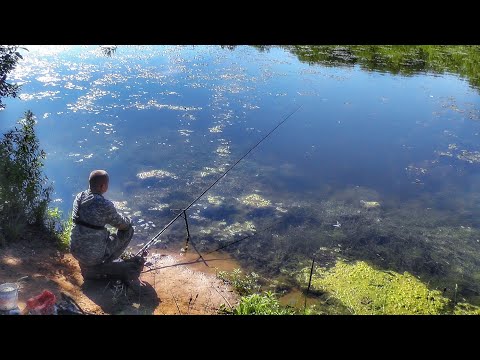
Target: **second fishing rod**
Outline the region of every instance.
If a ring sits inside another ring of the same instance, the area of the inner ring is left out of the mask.
[[[302,107],[300,104],[298,107],[287,115],[271,130],[252,147],[241,157],[220,176],[186,207],[184,209],[180,209],[179,213],[168,223],[150,240],[134,255],[137,256],[144,253],[150,246],[154,244],[159,237],[175,222],[178,218],[183,217],[185,220],[187,228],[187,242],[190,236],[188,228],[187,215],[186,211],[192,206],[203,196],[216,184],[231,170],[252,151],[269,136],[279,127]]]

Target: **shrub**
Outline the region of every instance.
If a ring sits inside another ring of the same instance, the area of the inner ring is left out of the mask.
[[[0,226],[7,241],[17,239],[27,224],[43,225],[48,215],[48,205],[52,188],[47,182],[47,177],[42,174],[43,163],[47,154],[39,148],[39,142],[35,132],[35,120],[32,111],[27,111],[24,118],[18,122],[20,126],[8,131],[0,141]]]

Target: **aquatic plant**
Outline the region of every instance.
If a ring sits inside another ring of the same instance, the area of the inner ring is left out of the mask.
[[[128,204],[128,202],[126,201],[112,201],[117,210],[129,210],[131,209],[127,206]]]
[[[450,300],[442,296],[441,292],[437,290],[429,290],[425,284],[415,277],[407,272],[401,274],[391,271],[377,270],[363,261],[350,264],[339,260],[332,269],[317,268],[312,281],[313,288],[328,292],[346,306],[352,314],[441,314],[446,312]],[[305,284],[310,270],[307,266],[302,273],[299,279]]]
[[[204,177],[215,174],[220,174],[224,172],[226,168],[222,167],[215,168],[209,167],[205,167],[204,166],[203,171],[200,172],[200,176],[203,177]]]
[[[244,275],[240,269],[234,269],[232,272],[220,271],[217,273],[217,277],[225,282],[229,284],[233,287],[235,291],[241,295],[247,295],[252,294],[260,290],[260,284],[258,283],[259,275],[254,272]]]
[[[480,315],[480,307],[471,304],[465,303],[459,303],[455,305],[454,310],[454,314],[457,315]]]
[[[475,163],[480,163],[480,152],[476,151],[473,151],[461,150],[457,157],[460,160],[462,160],[472,164]]]
[[[380,207],[380,203],[376,201],[368,201],[360,200],[360,202],[363,207],[367,209],[371,209],[375,208]]]
[[[218,133],[222,132],[222,130],[223,126],[219,125],[209,128],[209,131],[212,133]]]
[[[293,310],[288,308],[282,307],[279,303],[274,293],[267,291],[261,294],[254,294],[247,296],[242,297],[238,306],[234,309],[233,314],[238,315],[290,315],[295,314]]]
[[[243,204],[254,207],[258,208],[267,207],[271,205],[271,201],[266,199],[261,196],[257,194],[252,194],[242,197],[240,200]]]
[[[224,197],[220,196],[216,196],[208,195],[207,198],[207,200],[210,204],[218,206],[222,204],[222,202],[224,199]]]
[[[178,177],[174,174],[168,171],[164,170],[150,170],[152,171],[147,171],[138,173],[137,176],[140,179],[157,178],[161,179],[169,177],[173,179],[178,179]]]
[[[246,233],[252,233],[256,231],[255,225],[250,221],[246,221],[242,223],[238,222],[237,222],[225,227],[223,231],[227,237],[232,237],[236,235],[240,235]]]

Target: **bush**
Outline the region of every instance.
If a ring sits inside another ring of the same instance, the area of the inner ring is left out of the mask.
[[[19,126],[6,133],[0,142],[0,226],[7,241],[11,241],[17,239],[27,224],[43,225],[48,215],[48,205],[52,188],[47,182],[47,177],[42,174],[43,163],[47,154],[39,148],[39,142],[35,132],[35,120],[32,111],[27,111],[24,118],[18,122]]]

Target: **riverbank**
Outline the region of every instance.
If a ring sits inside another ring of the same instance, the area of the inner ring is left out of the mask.
[[[140,296],[113,286],[105,282],[84,282],[78,263],[71,254],[59,251],[53,241],[35,229],[29,229],[21,240],[1,248],[0,257],[0,283],[14,282],[26,275],[28,277],[20,282],[18,306],[23,313],[28,299],[39,294],[44,290],[50,290],[60,301],[62,291],[72,297],[85,312],[96,315],[137,314],[141,315],[152,314],[158,315],[191,314],[216,314],[221,305],[234,306],[238,303],[238,297],[229,286],[215,276],[215,267],[228,269],[237,265],[234,261],[223,255],[207,257],[209,268],[202,264],[183,264],[195,261],[194,254],[181,255],[170,251],[153,251],[148,258],[153,265],[144,269],[150,271],[143,273],[140,279],[146,283],[146,290]]]

